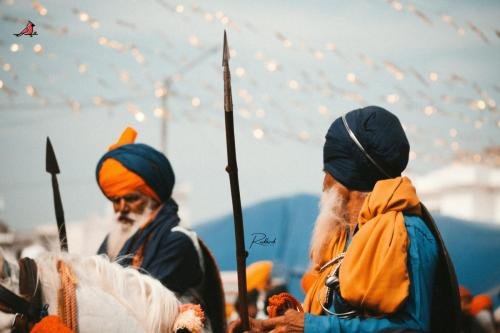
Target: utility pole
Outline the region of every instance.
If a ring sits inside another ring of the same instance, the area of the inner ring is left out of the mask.
[[[170,113],[168,109],[168,97],[170,93],[171,81],[167,78],[163,84],[163,90],[164,88],[163,94],[161,98],[161,107],[163,112],[161,113],[160,134],[160,147],[162,152],[166,155],[167,153],[167,136],[168,124],[170,116]]]
[[[168,142],[167,138],[168,132],[168,126],[170,119],[171,112],[168,108],[168,100],[171,95],[174,78],[183,74],[187,73],[203,62],[204,60],[208,59],[211,54],[215,54],[219,49],[219,45],[217,44],[212,47],[208,49],[199,56],[191,61],[180,68],[180,70],[166,77],[163,81],[162,93],[161,98],[161,104],[162,112],[161,116],[160,133],[160,147],[162,152],[167,156],[167,146]]]

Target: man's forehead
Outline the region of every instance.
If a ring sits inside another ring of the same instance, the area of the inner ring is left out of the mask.
[[[114,196],[110,198],[113,200],[114,200],[122,198],[128,199],[126,198],[145,198],[143,199],[149,198],[148,196],[138,191],[132,191],[120,196]]]

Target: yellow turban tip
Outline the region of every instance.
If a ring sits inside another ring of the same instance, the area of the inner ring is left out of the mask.
[[[130,127],[126,127],[124,131],[122,133],[119,139],[116,143],[109,146],[108,150],[110,151],[115,149],[123,145],[130,144],[134,143],[137,135],[137,131],[134,128]]]
[[[249,291],[253,289],[261,290],[265,289],[268,285],[271,277],[273,265],[272,261],[258,261],[248,266],[246,270],[247,278],[247,290]]]

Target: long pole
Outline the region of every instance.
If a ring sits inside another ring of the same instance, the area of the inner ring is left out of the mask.
[[[224,30],[223,62],[222,60],[224,85],[224,107],[228,165],[226,169],[229,175],[235,228],[236,251],[238,282],[239,310],[241,321],[241,331],[248,331],[250,326],[249,323],[247,297],[246,268],[246,259],[247,253],[245,249],[244,238],[244,233],[242,213],[236,156],[234,129],[233,109],[230,72],[228,61],[229,55],[226,32]]]

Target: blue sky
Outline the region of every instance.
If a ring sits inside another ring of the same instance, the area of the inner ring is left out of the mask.
[[[2,85],[0,92],[0,218],[16,229],[24,229],[53,221],[50,179],[44,170],[45,137],[50,135],[61,167],[60,183],[67,220],[81,220],[96,214],[103,214],[109,206],[94,183],[94,169],[97,161],[126,125],[133,125],[139,132],[138,141],[159,147],[161,118],[155,117],[154,110],[162,105],[154,93],[161,82],[195,59],[205,56],[175,81],[169,94],[168,156],[177,174],[178,197],[189,213],[188,218],[194,224],[230,211],[231,206],[226,166],[221,61],[222,30],[227,29],[233,55],[231,61],[241,193],[244,205],[281,195],[303,192],[318,193],[321,185],[323,137],[332,120],[347,111],[369,104],[381,105],[396,113],[405,125],[412,147],[412,157],[408,169],[412,173],[421,173],[450,163],[458,154],[482,157],[483,148],[499,145],[499,115],[497,105],[500,93],[498,53],[500,6],[497,1],[273,1],[207,1],[94,1],[76,2],[54,1],[30,2],[7,0],[0,2],[0,78]],[[36,23],[39,35],[32,38],[11,36],[29,19]],[[481,39],[476,28],[483,32],[488,41]],[[217,52],[206,51],[218,46]]]

